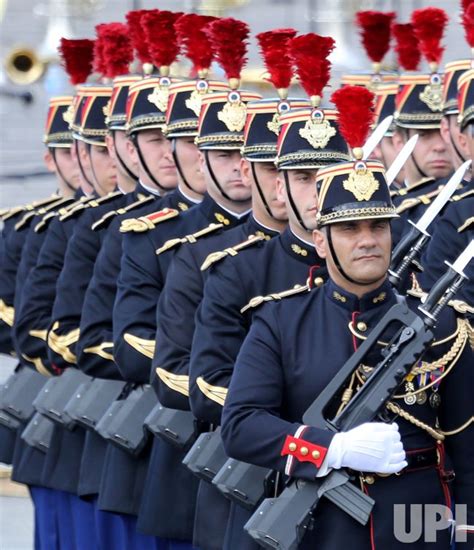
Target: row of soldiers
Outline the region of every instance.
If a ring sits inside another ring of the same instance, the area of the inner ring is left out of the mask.
[[[257,36],[277,97],[269,99],[238,87],[249,27],[239,21],[147,10],[127,14],[128,25],[100,25],[94,49],[87,41],[63,41],[62,52],[77,94],[51,99],[45,134],[45,162],[58,179],[58,192],[51,197],[3,212],[0,276],[0,352],[18,357],[18,368],[3,388],[0,400],[0,460],[13,465],[12,478],[29,486],[35,509],[35,549],[254,549],[260,545],[243,529],[263,497],[277,496],[292,477],[313,480],[341,468],[350,468],[354,482],[377,501],[367,526],[361,526],[326,499],[297,548],[339,549],[350,540],[354,549],[405,548],[394,536],[393,504],[428,504],[466,504],[468,513],[457,525],[458,538],[471,539],[474,531],[474,453],[472,343],[473,284],[467,282],[437,322],[434,342],[405,379],[383,419],[338,434],[302,423],[303,413],[391,307],[404,300],[413,310],[446,270],[445,259],[453,262],[472,239],[474,195],[467,160],[474,158],[474,72],[469,59],[446,64],[445,73],[386,75],[379,72],[347,76],[332,97],[334,106],[321,107],[321,96],[329,81],[332,39],[281,28]],[[387,279],[391,252],[441,193],[459,166],[463,166],[458,186],[440,213],[428,245],[397,289]],[[242,462],[259,466],[258,498],[230,494],[214,479]],[[178,35],[196,72],[195,78],[178,79],[169,74]],[[136,38],[135,49],[147,75],[116,74],[117,65],[129,67],[131,47],[117,60],[117,43]],[[81,60],[94,53],[94,67],[113,82],[85,84],[88,73],[74,74],[77,51]],[[419,138],[407,161],[386,179],[386,172],[415,133]],[[368,131],[392,114],[391,126],[364,152]],[[287,98],[294,64],[307,97]],[[230,81],[207,79],[214,54]],[[451,533],[445,528],[431,548],[450,548]],[[374,367],[392,333],[388,330],[366,368]],[[350,382],[357,390],[367,377]],[[426,548],[422,536],[412,547]],[[153,44],[146,52],[143,35]]]

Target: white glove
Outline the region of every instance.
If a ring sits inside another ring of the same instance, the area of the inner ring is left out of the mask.
[[[357,471],[390,474],[396,473],[407,466],[406,456],[401,439],[397,423],[388,424],[375,422],[363,424],[346,432],[337,433],[332,440],[320,472],[318,476],[326,474],[329,469],[350,468]]]

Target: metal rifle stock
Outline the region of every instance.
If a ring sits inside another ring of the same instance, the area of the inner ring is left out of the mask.
[[[413,312],[405,302],[394,305],[379,322],[367,338],[345,364],[303,415],[303,422],[308,425],[336,432],[347,431],[366,422],[374,421],[384,412],[385,406],[416,362],[428,348],[434,337],[432,329],[442,308],[460,288],[466,278],[462,271],[474,254],[474,240],[469,245],[447,272],[433,288],[424,303],[418,309],[420,314]],[[291,480],[280,496],[273,499],[265,499],[243,528],[264,548],[283,550],[295,550],[303,537],[314,521],[313,514],[322,495],[364,525],[368,522],[374,501],[350,482],[350,474],[344,469],[331,471],[326,477],[313,481]],[[394,335],[382,352],[382,358],[369,374],[366,382],[353,396],[341,412],[336,413],[342,393],[355,370],[362,364],[368,364],[364,360],[377,344],[389,326],[396,327]]]

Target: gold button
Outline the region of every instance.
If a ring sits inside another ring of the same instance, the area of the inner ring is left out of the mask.
[[[318,459],[320,458],[320,454],[321,454],[318,450],[314,450],[313,452],[312,450],[312,456],[314,459]]]
[[[375,481],[374,476],[370,475],[368,475],[364,477],[364,479],[365,483],[370,485],[374,484]]]
[[[309,452],[309,449],[306,447],[302,447],[300,451],[300,452],[302,456],[306,456]]]
[[[357,323],[357,329],[362,332],[365,332],[367,329],[367,324],[361,321]]]
[[[324,279],[321,277],[316,277],[314,280],[314,285],[319,288],[320,287],[324,284]]]
[[[294,451],[298,448],[297,447],[296,443],[293,442],[289,444],[289,450],[293,452]]]

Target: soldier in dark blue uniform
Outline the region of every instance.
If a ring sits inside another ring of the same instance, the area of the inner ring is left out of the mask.
[[[382,548],[401,549],[406,546],[395,538],[393,520],[394,503],[450,504],[448,483],[451,460],[457,473],[454,483],[455,500],[468,506],[468,524],[473,524],[472,443],[474,428],[471,422],[473,407],[468,387],[473,384],[472,352],[468,343],[469,324],[447,311],[438,324],[435,343],[423,358],[422,369],[414,369],[391,404],[388,422],[371,422],[340,434],[302,424],[302,415],[388,309],[399,300],[386,278],[390,261],[391,239],[389,220],[396,216],[384,177],[384,169],[378,161],[355,161],[322,169],[318,174],[319,198],[318,229],[313,236],[318,255],[326,258],[330,278],[324,285],[264,306],[255,317],[237,360],[223,412],[222,435],[226,449],[230,456],[278,471],[292,477],[311,480],[326,475],[330,469],[349,468],[355,472],[357,482],[376,502],[369,524],[363,527],[327,500],[322,499],[314,515],[314,529],[308,531],[298,548],[340,549],[349,539],[354,549]],[[451,534],[443,530],[432,548],[449,548]],[[425,548],[425,541],[412,542],[412,548]],[[425,467],[421,468],[416,463],[423,458]],[[379,353],[374,361],[382,359]]]
[[[117,363],[125,379],[145,381],[149,379],[156,327],[155,309],[174,250],[170,239],[196,239],[194,233],[199,230],[208,233],[230,228],[244,221],[248,214],[250,190],[243,187],[240,181],[240,154],[235,149],[235,143],[242,132],[231,131],[224,122],[217,119],[217,114],[227,102],[229,95],[225,92],[206,95],[198,94],[204,81],[199,80],[177,95],[191,127],[186,128],[191,133],[196,132],[196,116],[191,101],[185,102],[192,94],[203,102],[198,138],[211,147],[215,144],[220,149],[207,152],[202,160],[208,192],[201,204],[178,216],[178,212],[168,209],[137,220],[125,220],[123,230],[132,229],[126,233],[123,243],[123,259],[114,311],[114,337]],[[194,509],[194,501],[191,497],[197,482],[180,462],[182,454],[155,437],[144,495],[138,520],[138,530],[158,536],[185,541],[191,540]],[[257,94],[238,92],[243,105],[249,100],[260,98]],[[171,494],[179,507],[176,511],[169,510]],[[130,356],[141,356],[139,360],[130,361]],[[165,522],[156,521],[157,518],[167,517]],[[163,247],[161,253],[157,255],[155,251]],[[146,231],[137,236],[136,231]],[[145,375],[145,363],[149,370]]]
[[[439,190],[452,171],[452,163],[447,146],[440,133],[442,114],[442,98],[441,94],[442,76],[435,70],[430,74],[401,75],[399,81],[399,90],[396,97],[395,123],[396,127],[393,137],[395,148],[399,151],[408,139],[417,132],[419,138],[414,150],[404,167],[406,187],[399,190],[394,200],[400,216],[393,224],[393,241],[395,245],[407,229],[407,217],[416,221]]]
[[[280,117],[280,131],[282,136],[278,144],[278,156],[275,142],[273,156],[279,171],[279,196],[284,197],[289,217],[289,227],[279,236],[268,242],[262,241],[233,255],[227,253],[211,255],[208,262],[212,266],[204,288],[204,296],[196,314],[196,324],[191,353],[189,386],[191,407],[197,419],[218,425],[237,354],[250,326],[253,310],[269,294],[275,295],[294,287],[321,285],[326,274],[324,260],[318,257],[311,243],[311,233],[315,226],[316,189],[314,184],[317,168],[326,163],[329,156],[343,160],[348,158],[347,145],[338,132],[330,138],[324,147],[317,147],[301,136],[300,131],[310,121],[313,108],[294,110]],[[232,503],[224,548],[244,547],[254,544],[243,532],[243,524],[250,513]],[[257,163],[272,157],[265,150],[261,141],[266,135],[263,131],[264,125],[250,125],[248,139],[262,145],[262,150],[248,153],[248,161]],[[326,109],[325,115],[331,126],[337,128],[334,111]],[[253,266],[253,275],[249,277],[249,266]],[[221,342],[216,348],[215,342]]]
[[[423,290],[429,290],[445,271],[445,264],[440,261],[440,257],[451,263],[472,239],[474,203],[474,192],[471,180],[461,192],[448,203],[441,218],[435,225],[432,236],[422,257],[423,272],[417,278]],[[472,111],[472,105],[474,98],[474,69],[463,73],[458,79],[459,91],[459,122],[461,129],[461,133],[459,137],[460,150],[463,157],[474,159],[474,115]],[[459,298],[466,301],[472,317],[474,300],[474,289],[472,284],[466,284],[459,293]],[[472,263],[466,269],[466,273],[472,281],[474,274],[474,267]]]

